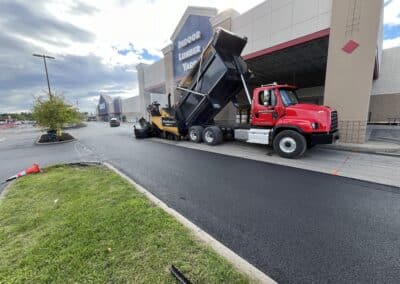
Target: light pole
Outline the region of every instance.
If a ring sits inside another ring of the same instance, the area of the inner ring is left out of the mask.
[[[49,79],[47,67],[46,58],[49,59],[55,59],[54,57],[45,55],[44,53],[43,55],[37,54],[33,54],[33,56],[38,57],[39,57],[43,58],[45,69],[46,76],[48,87],[49,94],[50,98],[52,96],[51,92]]]

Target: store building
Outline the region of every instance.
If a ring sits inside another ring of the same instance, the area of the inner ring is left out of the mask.
[[[162,49],[164,57],[151,65],[141,64],[137,65],[141,113],[145,113],[145,108],[151,101],[152,94],[171,95],[175,104],[179,99],[174,91],[181,78],[191,68],[210,39],[215,28],[221,27],[248,38],[248,43],[242,54],[256,79],[249,83],[251,88],[264,84],[275,82],[293,84],[299,87],[298,94],[302,102],[322,104],[328,105],[338,110],[340,120],[339,125],[342,142],[363,143],[366,138],[366,127],[368,122],[386,121],[391,117],[400,116],[400,94],[399,65],[400,48],[382,50],[383,0],[366,1],[356,0],[268,0],[242,14],[231,9],[218,13],[217,9],[202,7],[188,7],[179,22],[171,37],[171,44]],[[216,117],[216,121],[234,122],[238,110],[230,104]]]
[[[110,96],[102,94],[101,93],[99,100],[98,107],[97,105],[97,110],[98,120],[107,121],[111,118],[113,117],[114,111],[114,105],[113,100]]]
[[[370,104],[369,121],[376,122],[400,122],[400,47],[391,48],[383,50],[379,73],[379,77],[373,83],[372,95],[370,99]]]
[[[101,94],[99,98],[99,102],[97,106],[97,112],[98,120],[107,121],[114,117],[120,119],[118,120],[126,121],[130,122],[135,121],[141,117],[142,113],[140,110],[140,97],[138,96],[122,99],[118,97],[113,98],[107,95]]]
[[[135,96],[130,98],[122,99],[121,102],[122,107],[121,114],[121,119],[122,121],[133,122],[139,119],[142,115],[140,111],[140,100],[139,96]]]

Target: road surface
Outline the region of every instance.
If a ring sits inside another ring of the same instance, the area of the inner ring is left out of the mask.
[[[118,128],[110,128],[104,123],[91,123],[88,127],[71,131],[80,141],[66,144],[47,146],[33,145],[33,139],[39,132],[28,131],[0,133],[0,174],[2,179],[35,162],[45,165],[61,162],[84,161],[107,161],[121,170],[179,212],[280,283],[347,283],[352,282],[400,283],[400,188],[382,185],[311,171],[179,147],[154,141],[133,139],[131,130],[125,125]]]

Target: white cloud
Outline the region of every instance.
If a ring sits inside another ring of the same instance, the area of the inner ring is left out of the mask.
[[[396,28],[400,29],[400,0],[386,0],[385,3],[389,3],[385,6],[384,11],[384,24],[390,26],[399,26]],[[383,47],[384,49],[396,47],[400,46],[400,37],[396,37],[398,38],[385,39],[383,42]]]
[[[383,41],[383,49],[391,48],[400,46],[400,37],[396,37],[398,38],[388,39]]]
[[[388,0],[390,1],[385,1],[385,3],[389,3],[385,6],[384,13],[384,24],[393,25],[400,25],[400,0]]]
[[[94,54],[102,58],[106,64],[131,65],[144,60],[136,54],[130,52],[128,56],[119,55],[112,47],[126,50],[131,42],[138,51],[145,49],[150,53],[162,57],[161,49],[168,44],[170,37],[187,6],[205,6],[214,7],[221,11],[228,8],[234,8],[241,13],[263,1],[261,0],[249,0],[245,1],[239,0],[180,0],[170,1],[166,0],[150,1],[146,0],[124,1],[108,1],[86,0],[81,1],[86,7],[95,7],[95,11],[89,15],[82,13],[76,13],[74,2],[66,2],[62,0],[55,0],[46,4],[48,11],[60,18],[94,34],[97,39],[91,43],[78,43],[74,42],[64,48],[56,47],[45,44],[41,46],[53,53],[65,53],[77,55]]]

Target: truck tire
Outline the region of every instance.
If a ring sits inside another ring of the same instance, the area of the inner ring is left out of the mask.
[[[282,157],[287,158],[295,158],[299,157],[303,155],[307,148],[307,144],[306,140],[304,136],[298,132],[293,130],[284,130],[276,135],[273,141],[273,147],[276,152]]]
[[[154,129],[152,125],[144,119],[143,118],[138,121],[138,122],[134,124],[134,134],[136,139],[146,138],[154,136]]]
[[[204,128],[205,127],[199,126],[191,126],[189,130],[189,138],[191,142],[196,143],[201,143],[202,141],[202,135]]]
[[[148,138],[149,137],[148,132],[146,129],[135,129],[134,132],[135,138],[138,139]]]
[[[220,128],[216,126],[210,126],[206,128],[205,128],[202,134],[203,141],[208,145],[217,145],[222,143],[223,139],[223,134]]]

